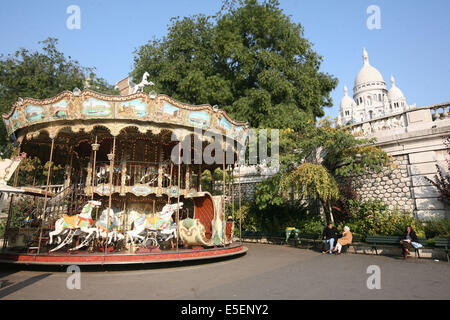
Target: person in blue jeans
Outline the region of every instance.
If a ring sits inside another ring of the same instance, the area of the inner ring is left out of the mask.
[[[332,254],[332,248],[334,248],[334,244],[336,243],[338,237],[338,233],[336,228],[334,228],[332,223],[328,223],[328,225],[324,228],[323,233],[323,240],[322,253],[327,253]]]

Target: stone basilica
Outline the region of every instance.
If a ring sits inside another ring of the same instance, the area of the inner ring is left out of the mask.
[[[402,92],[396,85],[394,77],[391,75],[391,88],[387,90],[385,82],[380,72],[369,63],[369,57],[367,52],[364,48],[363,53],[363,66],[356,76],[353,91],[353,100],[348,94],[348,90],[346,86],[344,88],[344,96],[340,103],[340,110],[337,124],[343,126],[358,123],[385,116],[401,113],[416,106],[408,106],[406,99]]]

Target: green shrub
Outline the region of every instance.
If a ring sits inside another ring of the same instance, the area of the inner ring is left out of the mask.
[[[403,213],[396,209],[392,211],[388,209],[388,205],[381,201],[372,199],[362,202],[354,200],[349,201],[350,210],[352,214],[352,218],[339,224],[339,228],[342,229],[344,225],[348,225],[354,233],[362,235],[402,235],[408,225],[412,226],[418,237],[425,237],[424,227],[421,221],[414,218],[411,214]]]
[[[0,221],[0,238],[1,240],[4,236],[4,234],[6,226],[6,221],[2,221],[1,223]]]
[[[325,226],[324,224],[319,217],[312,217],[305,219],[297,226],[301,231],[302,233],[318,235],[321,235]]]
[[[450,219],[448,218],[435,218],[425,222],[424,225],[424,231],[427,239],[428,238],[450,238]]]

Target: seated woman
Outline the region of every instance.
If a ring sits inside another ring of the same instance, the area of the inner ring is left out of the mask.
[[[409,254],[409,250],[412,246],[412,242],[418,242],[417,236],[416,235],[412,227],[411,226],[407,226],[405,231],[401,239],[400,243],[402,247],[402,254],[404,259],[408,259],[407,258]]]
[[[351,234],[350,229],[347,225],[346,227],[345,225],[344,230],[342,237],[337,240],[337,243],[334,249],[333,248],[333,252],[337,252],[335,253],[340,254],[343,246],[348,245],[352,243],[352,232]]]

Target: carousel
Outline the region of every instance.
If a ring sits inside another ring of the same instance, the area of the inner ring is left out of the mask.
[[[231,119],[226,112],[210,105],[193,106],[179,102],[165,95],[139,92],[124,96],[110,96],[87,90],[81,91],[76,88],[73,92],[65,91],[52,98],[40,100],[25,98],[14,103],[9,114],[2,115],[9,136],[16,142],[17,154],[44,163],[45,184],[38,186],[18,185],[20,166],[15,169],[13,186],[21,193],[11,196],[0,262],[31,264],[108,264],[145,263],[217,258],[243,254],[247,250],[240,241],[241,225],[240,211],[241,202],[239,152],[247,143],[248,128],[246,124]],[[211,153],[215,156],[223,152],[220,162],[198,161],[198,155],[212,149],[213,144],[222,146]],[[203,188],[205,173],[215,173],[219,168],[223,181],[213,183],[213,188]],[[20,200],[27,205],[25,214],[17,202]]]

